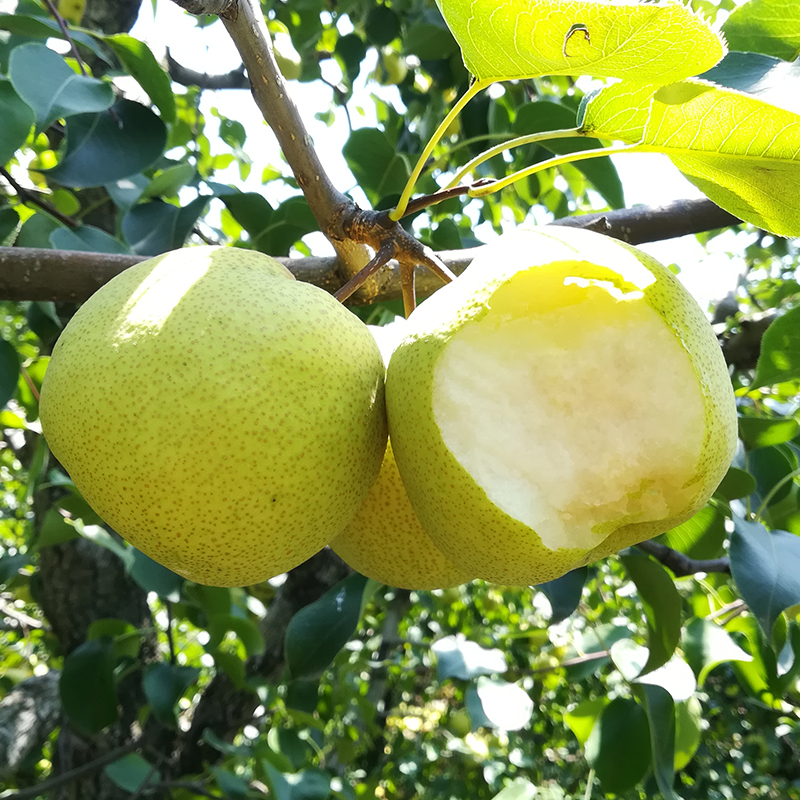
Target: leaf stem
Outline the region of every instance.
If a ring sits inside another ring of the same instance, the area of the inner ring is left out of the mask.
[[[579,128],[540,132],[515,138],[495,146],[481,153],[465,165],[456,175],[445,188],[448,189],[459,184],[464,176],[486,161],[510,149],[551,139],[570,138],[580,136]]]
[[[503,189],[519,180],[550,168],[577,161],[610,155],[633,152],[652,152],[652,148],[635,144],[589,150],[564,155],[552,158],[513,173],[507,177],[473,189],[469,193],[469,197],[480,197],[494,193]]]
[[[793,481],[796,477],[800,476],[800,468],[799,468],[792,471],[786,475],[772,487],[760,505],[755,515],[755,521],[760,521],[762,515],[772,499],[783,486],[788,482]]]
[[[424,148],[407,182],[396,208],[390,214],[390,218],[396,222],[404,216],[415,185],[432,151],[448,127],[459,114],[470,100],[490,84],[477,79],[459,99],[438,127]]]

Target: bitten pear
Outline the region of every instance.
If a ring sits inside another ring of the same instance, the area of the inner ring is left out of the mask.
[[[78,311],[58,340],[42,387],[40,413],[46,440],[94,510],[114,529],[156,561],[193,581],[222,587],[254,584],[294,567],[322,548],[353,517],[377,476],[385,448],[384,365],[376,343],[365,325],[322,289],[297,281],[278,261],[259,253],[236,248],[198,247],[167,253],[129,268],[98,291]]]
[[[481,251],[464,274],[423,303],[410,317],[407,335],[393,353],[387,373],[387,407],[393,451],[408,495],[422,526],[440,550],[462,569],[480,578],[507,585],[538,584],[672,528],[694,515],[707,501],[726,472],[736,445],[736,414],[732,388],[716,337],[699,306],[670,271],[642,251],[599,234],[579,230],[547,228],[509,233]]]
[[[348,564],[359,572],[382,583],[404,589],[427,590],[450,587],[469,582],[473,577],[452,563],[435,545],[422,528],[411,506],[398,471],[389,441],[378,478],[355,516],[330,543],[331,548]],[[386,362],[405,331],[405,320],[398,318],[385,327],[369,326]]]

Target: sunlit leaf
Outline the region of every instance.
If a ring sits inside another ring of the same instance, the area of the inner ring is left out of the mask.
[[[800,5],[794,0],[750,0],[731,12],[723,27],[723,31],[732,50],[761,53],[792,61],[800,55]]]
[[[592,730],[597,719],[610,701],[607,695],[592,699],[583,701],[570,711],[564,714],[564,721],[577,738],[581,746],[584,746]]]
[[[437,657],[438,668],[437,672],[439,680],[443,680],[449,677],[468,679],[479,676],[505,672],[507,668],[503,652],[496,648],[491,649],[483,648],[475,642],[468,640],[462,633],[451,636],[445,637],[435,642],[431,648]]]
[[[800,424],[796,419],[779,417],[773,418],[749,416],[740,416],[738,421],[739,435],[746,447],[751,450],[763,447],[774,446],[793,439],[800,429]],[[797,339],[800,345],[800,334]]]
[[[632,700],[616,697],[603,711],[596,723],[586,743],[585,752],[588,763],[593,767],[606,792],[622,792],[636,785],[644,776],[650,766],[650,734],[647,716],[641,706]]]
[[[533,702],[528,694],[518,685],[498,679],[482,676],[478,678],[476,686],[470,688],[467,694],[467,705],[475,726],[481,725],[493,727],[505,731],[515,731],[524,728],[528,723],[533,713]]]
[[[648,672],[666,663],[671,657],[680,638],[681,601],[673,581],[662,566],[648,557],[637,555],[623,555],[621,560],[627,572],[635,584],[644,608],[647,621],[649,656],[644,672]]]
[[[698,684],[702,686],[708,674],[719,664],[731,661],[751,661],[752,657],[736,644],[725,629],[711,621],[695,617],[683,631],[682,643],[686,658],[697,677]]]
[[[537,787],[524,778],[516,778],[491,800],[533,800],[537,795]]]
[[[437,0],[447,24],[461,47],[465,64],[471,73],[481,81],[529,78],[544,75],[591,75],[596,77],[633,78],[642,81],[656,80],[665,83],[694,75],[709,68],[724,56],[725,46],[705,20],[681,4],[650,4],[595,0],[483,0]]]
[[[675,751],[674,770],[684,769],[692,759],[699,746],[701,739],[702,708],[698,699],[694,697],[682,703],[675,703],[675,720],[676,724],[675,739]]]
[[[587,134],[641,145],[644,151],[666,153],[683,174],[716,203],[738,217],[774,233],[786,236],[800,236],[798,189],[800,181],[800,115],[745,94],[693,79],[658,88],[654,83],[649,101],[641,85],[617,84],[602,91],[586,105],[581,127]],[[635,107],[624,107],[634,101]]]
[[[669,547],[679,551],[694,559],[712,559],[720,555],[726,535],[724,514],[717,506],[707,505],[691,518],[680,525],[664,534],[658,540]],[[750,483],[754,485],[754,481],[750,477]],[[745,494],[750,493],[751,487]]]
[[[752,95],[764,101],[800,114],[800,61],[789,62],[756,53],[730,52],[720,63],[700,76],[704,80]]]
[[[670,693],[660,686],[639,684],[633,689],[646,711],[649,726],[653,773],[664,800],[679,800],[673,789],[674,777],[675,727],[674,701]]]

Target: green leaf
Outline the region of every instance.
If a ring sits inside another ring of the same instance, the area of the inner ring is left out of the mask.
[[[304,197],[296,196],[288,199],[279,205],[270,216],[268,224],[253,238],[253,246],[260,251],[276,257],[288,255],[292,245],[304,235],[318,229],[316,220],[307,202]]]
[[[731,466],[716,491],[715,495],[725,500],[731,500],[745,497],[753,492],[756,487],[755,479],[746,471]]]
[[[34,111],[37,131],[45,130],[54,120],[78,114],[104,111],[114,103],[114,94],[111,84],[78,74],[65,62],[64,58],[43,44],[30,43],[16,47],[11,54],[9,65],[9,77],[17,93]]]
[[[570,647],[564,657],[565,660],[570,660],[579,656],[597,654],[605,651],[618,641],[629,636],[631,632],[627,625],[607,623],[588,628],[583,633],[580,648]],[[592,659],[585,662],[568,666],[566,670],[567,679],[573,683],[583,680],[591,675],[595,674],[607,665],[611,659],[605,657]]]
[[[772,385],[800,378],[800,307],[796,307],[779,317],[769,326],[764,334],[752,388]]]
[[[160,172],[149,182],[140,196],[142,200],[160,196],[171,196],[177,194],[178,190],[191,181],[196,173],[194,165],[187,163],[179,163]]]
[[[213,773],[219,787],[222,791],[225,797],[238,798],[244,798],[248,796],[250,791],[248,783],[240,777],[229,771],[219,767],[213,767]]]
[[[676,771],[684,769],[692,759],[699,746],[701,739],[702,708],[698,699],[693,697],[684,702],[675,704],[675,754],[674,767]]]
[[[135,548],[131,547],[132,559],[129,572],[134,581],[147,592],[154,592],[162,598],[176,603],[180,598],[180,591],[185,581],[183,577],[170,570]]]
[[[119,59],[127,73],[135,79],[161,112],[161,117],[167,122],[174,122],[176,113],[176,106],[169,76],[159,65],[149,48],[146,44],[125,33],[119,33],[101,38],[108,45]]]
[[[119,254],[129,254],[130,250],[127,246],[101,229],[90,226],[83,226],[76,228],[57,228],[50,234],[50,241],[53,248],[61,250]]]
[[[326,800],[331,793],[330,776],[320,770],[312,769],[306,770],[293,774],[283,774],[267,760],[262,761],[271,794],[278,800]]]
[[[13,208],[9,206],[0,207],[0,247],[13,245],[19,227],[20,219],[18,212]],[[2,148],[2,143],[3,131],[0,131],[0,148]],[[0,81],[0,94],[2,94],[2,81]],[[2,108],[2,102],[0,99],[0,108]],[[0,163],[3,163],[1,159]]]
[[[201,196],[180,208],[159,200],[136,205],[123,217],[121,226],[123,235],[134,253],[138,255],[151,256],[181,248],[208,204],[209,196]]]
[[[796,419],[788,418],[775,418],[744,416],[740,416],[738,422],[739,435],[746,447],[751,450],[759,448],[773,446],[789,441],[795,437],[800,429],[800,424]],[[800,343],[800,336],[797,341]]]
[[[373,128],[363,128],[352,132],[343,148],[342,152],[349,167],[359,184],[374,205],[384,196],[401,193],[410,174],[409,166],[404,156],[398,152],[384,132]]]
[[[188,688],[197,681],[201,670],[192,667],[178,666],[163,662],[158,662],[147,665],[143,677],[143,688],[153,716],[160,722],[174,729],[177,725],[176,704]]]
[[[774,506],[788,496],[793,486],[793,481],[788,479],[790,475],[798,466],[797,454],[787,445],[779,445],[771,447],[760,448],[749,453],[747,461],[748,468],[756,481],[756,490],[752,497],[752,504],[759,508],[766,500],[768,508]]]
[[[703,19],[681,4],[586,3],[581,0],[506,0],[501,5],[495,0],[437,0],[447,24],[461,47],[466,67],[480,82],[529,78],[545,75],[586,75],[667,83],[697,74],[717,63],[725,53],[724,44]]]
[[[65,39],[64,34],[56,20],[45,16],[20,14],[1,14],[0,19],[0,29],[22,37],[47,39],[52,37],[61,39]],[[99,49],[95,40],[89,33],[72,28],[69,32],[72,39],[86,47],[91,51],[101,60],[110,66],[109,62],[103,52]]]
[[[757,53],[731,52],[717,65],[699,77],[712,83],[752,95],[764,101],[796,113],[800,113],[800,62],[789,63]]]
[[[116,205],[121,209],[126,211],[138,201],[149,182],[145,175],[137,174],[108,183],[104,187],[109,194]]]
[[[650,764],[650,735],[647,714],[635,701],[618,697],[611,701],[599,717],[586,743],[585,750],[586,760],[595,771],[606,792],[622,793],[637,784],[645,775]]]
[[[89,627],[87,633],[87,640],[93,640],[108,637],[113,641],[114,659],[125,658],[136,659],[139,653],[143,634],[130,623],[120,619],[112,618],[104,618],[94,621]]]
[[[0,407],[4,407],[14,395],[20,375],[20,364],[18,356],[14,346],[3,338],[0,337]]]
[[[490,649],[484,648],[473,641],[467,640],[465,636],[460,634],[444,637],[436,641],[431,648],[437,658],[437,676],[440,681],[453,677],[466,680],[482,675],[501,674],[506,672],[507,668],[504,654],[501,650],[496,648]]]
[[[747,605],[758,621],[761,628],[768,640],[772,641],[775,622],[784,610],[800,603],[800,537],[785,531],[768,531],[761,523],[749,522],[735,516],[729,549],[732,574],[737,587]]]
[[[248,656],[258,655],[264,652],[265,646],[263,637],[257,625],[250,620],[235,616],[231,614],[214,614],[209,616],[208,623],[209,641],[206,646],[208,650],[214,650],[220,645],[228,631],[233,631],[244,645]]]
[[[552,130],[570,129],[576,126],[575,112],[557,103],[545,101],[524,104],[518,109],[514,124],[514,134],[520,136]],[[612,208],[622,208],[625,204],[623,187],[615,166],[609,157],[600,157],[573,163],[575,167],[583,173]],[[542,142],[540,146],[558,155],[601,147],[599,140],[585,137],[575,137],[564,139],[553,139]]]
[[[458,44],[445,25],[421,21],[410,26],[403,39],[403,53],[414,55],[423,60],[433,60],[447,58],[458,50]]]
[[[665,689],[655,685],[635,685],[634,692],[646,710],[649,727],[653,773],[660,791],[665,800],[679,800],[673,789],[674,779],[675,739],[675,715],[673,698]]]
[[[723,26],[723,31],[732,50],[755,52],[778,57],[793,62],[800,54],[800,6],[793,0],[750,0],[731,13]]]
[[[646,556],[634,555],[621,556],[621,560],[629,576],[635,584],[644,608],[647,621],[649,657],[643,672],[649,672],[666,663],[671,657],[680,639],[681,609],[681,601],[672,579],[662,566]]]
[[[588,567],[583,567],[570,571],[558,579],[536,586],[538,590],[543,592],[550,602],[552,610],[552,614],[548,624],[553,625],[561,622],[573,614],[580,602],[584,585],[588,576]]]
[[[517,777],[491,800],[533,800],[537,795],[537,787],[524,778]]]
[[[697,688],[697,682],[690,666],[679,656],[675,655],[668,662],[657,669],[639,676],[635,681],[637,685],[657,686],[668,692],[675,702],[682,702],[692,696]]]
[[[66,148],[57,166],[46,172],[49,177],[66,186],[81,188],[99,186],[136,174],[147,168],[160,157],[166,144],[167,132],[164,123],[145,106],[125,99],[117,101],[111,109],[97,114],[76,114],[66,120]]]
[[[475,686],[470,687],[467,693],[467,705],[471,719],[476,726],[486,726],[505,731],[516,731],[525,727],[529,722],[533,713],[533,702],[528,694],[518,685],[495,678],[480,676]]]
[[[611,659],[626,681],[632,682],[642,671],[649,657],[649,649],[636,643],[632,639],[626,638],[614,643],[610,648]]]
[[[260,193],[233,192],[219,196],[223,203],[234,218],[250,236],[254,240],[269,224],[274,209]]]
[[[226,673],[230,678],[234,685],[239,689],[243,689],[247,688],[246,675],[246,666],[244,661],[235,654],[227,651],[220,651],[219,650],[211,653],[215,663],[215,667],[218,671]]]
[[[39,549],[45,547],[63,543],[79,536],[73,525],[69,524],[64,516],[58,512],[55,508],[50,508],[46,513],[40,529],[36,545]]]
[[[361,614],[363,597],[368,581],[366,577],[354,572],[327,592],[318,600],[301,609],[290,621],[286,631],[285,650],[287,667],[292,678],[315,678],[321,675],[355,631]]]
[[[625,82],[604,89],[586,106],[581,128],[586,134],[640,144],[646,152],[662,152],[668,155],[681,172],[713,201],[736,216],[774,233],[785,236],[800,236],[800,217],[796,212],[796,189],[800,171],[800,115],[739,92],[695,79],[660,87],[652,85],[649,103],[643,86]]]
[[[659,541],[669,547],[685,554],[691,558],[698,559],[712,559],[718,557],[721,553],[726,535],[724,514],[717,506],[707,505],[687,521],[659,537]],[[746,473],[741,473],[747,476],[754,488],[754,480]]]
[[[138,792],[144,784],[158,784],[161,780],[160,772],[149,762],[137,753],[130,753],[106,766],[103,770],[107,777],[118,787],[132,794]]]
[[[747,662],[752,661],[752,657],[736,644],[726,630],[713,622],[700,618],[695,618],[684,629],[682,637],[682,644],[686,659],[697,677],[698,684],[702,686],[707,676],[717,665],[731,661],[740,661]]]
[[[580,746],[583,747],[588,739],[595,724],[605,707],[609,704],[610,700],[606,694],[604,696],[580,702],[575,708],[564,714],[564,721],[579,741]]]
[[[0,131],[0,165],[4,164],[12,158],[17,149],[23,145],[26,140],[35,120],[34,112],[30,107],[16,92],[10,81],[0,78],[0,117],[3,121]],[[0,244],[5,239],[5,235],[0,234]]]
[[[401,34],[401,23],[397,13],[387,6],[382,4],[371,5],[365,21],[365,32],[369,41],[380,48],[389,44]]]
[[[71,725],[78,731],[87,735],[94,735],[118,719],[116,685],[114,677],[114,646],[110,637],[87,641],[81,644],[66,657],[59,681],[59,689],[63,709]]]

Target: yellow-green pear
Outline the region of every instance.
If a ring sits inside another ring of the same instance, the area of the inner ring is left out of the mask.
[[[359,572],[382,583],[404,589],[426,590],[451,587],[470,581],[472,576],[452,563],[434,544],[419,524],[403,486],[389,441],[377,480],[355,516],[330,543],[331,548],[349,565]],[[405,320],[399,318],[385,327],[369,326],[386,361],[405,330]]]
[[[298,281],[276,260],[254,251],[220,247],[198,247],[167,253],[129,268],[104,286],[81,307],[57,341],[42,388],[40,413],[46,440],[92,507],[108,524],[150,557],[191,580],[220,587],[254,584],[296,566],[322,548],[355,514],[378,473],[386,441],[383,359],[368,328],[324,290]]]
[[[387,408],[391,441],[402,479],[419,520],[438,548],[468,573],[503,585],[537,584],[670,529],[689,518],[706,503],[727,470],[736,444],[736,414],[732,388],[716,337],[699,306],[667,268],[639,250],[596,233],[559,227],[509,233],[481,251],[463,275],[426,301],[411,315],[407,335],[393,353],[387,373]]]

